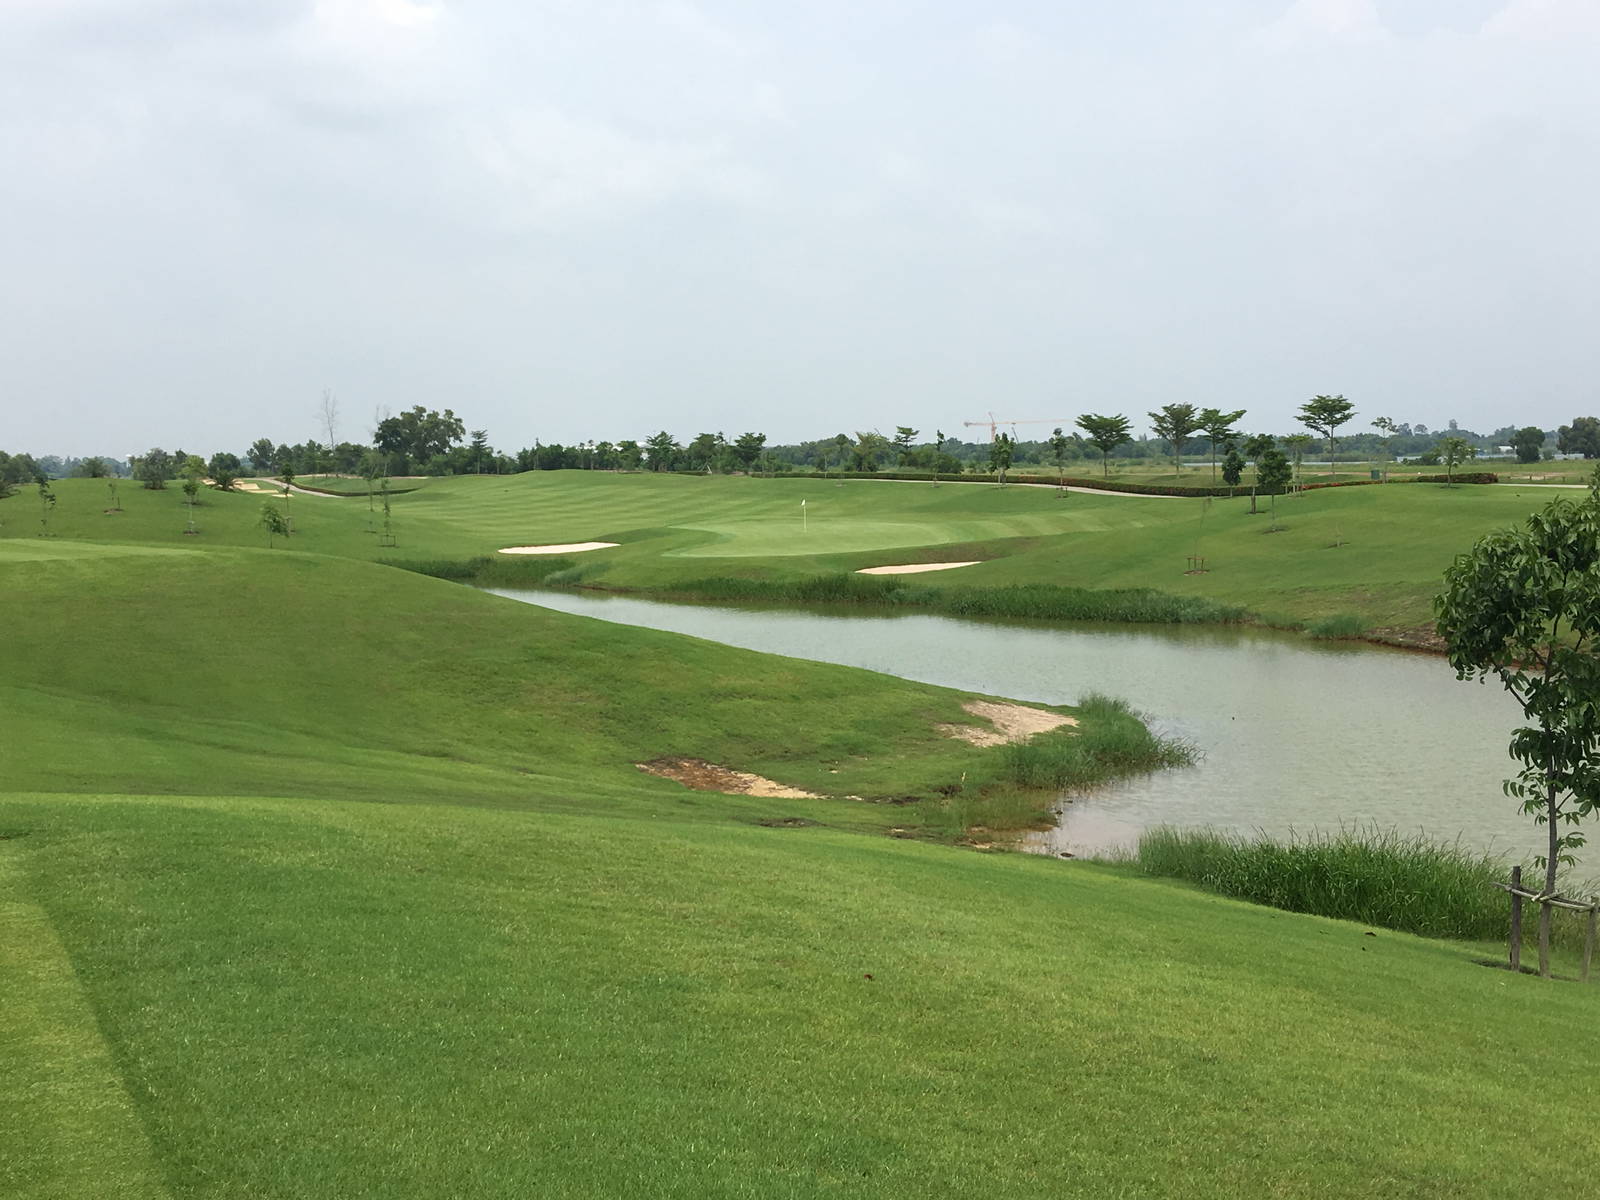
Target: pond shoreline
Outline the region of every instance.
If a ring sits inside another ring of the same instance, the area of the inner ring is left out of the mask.
[[[648,593],[570,586],[557,590],[491,589],[506,597],[618,623],[644,625],[779,655],[840,663],[974,693],[1048,705],[1074,705],[1092,691],[1125,699],[1159,736],[1193,744],[1204,757],[1195,765],[1062,794],[1058,823],[1033,843],[1079,857],[1130,844],[1142,830],[1159,824],[1206,825],[1248,833],[1376,825],[1523,855],[1528,833],[1501,794],[1501,783],[1514,769],[1504,747],[1520,715],[1501,690],[1461,684],[1437,653],[1369,641],[1316,639],[1255,624],[1171,625],[972,618],[907,606],[699,604]]]

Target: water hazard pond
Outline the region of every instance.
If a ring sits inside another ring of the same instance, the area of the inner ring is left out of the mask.
[[[861,667],[952,688],[1050,704],[1071,704],[1093,691],[1126,699],[1161,731],[1189,739],[1205,754],[1199,765],[1105,785],[1066,804],[1059,828],[1031,839],[1032,848],[1080,853],[1129,843],[1150,824],[1201,825],[1271,832],[1372,823],[1526,856],[1538,848],[1535,828],[1500,791],[1513,767],[1505,746],[1521,711],[1497,686],[1458,682],[1442,658],[1251,631],[1207,627],[1045,626],[991,623],[917,614],[867,615],[699,607],[593,594],[496,589],[498,594],[556,610],[670,631],[776,654]]]

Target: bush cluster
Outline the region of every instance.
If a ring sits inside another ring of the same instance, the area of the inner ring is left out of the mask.
[[[1497,474],[1490,472],[1461,472],[1451,476],[1444,474],[1420,475],[1410,478],[1410,482],[1443,484],[1453,482],[1457,484],[1495,484],[1499,482]]]

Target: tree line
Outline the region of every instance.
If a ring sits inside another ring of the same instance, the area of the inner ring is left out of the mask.
[[[947,474],[1007,471],[1013,467],[1096,463],[1108,474],[1111,459],[1134,461],[1170,457],[1179,471],[1186,456],[1203,455],[1223,478],[1260,459],[1267,447],[1238,428],[1247,412],[1174,403],[1148,413],[1149,434],[1137,433],[1128,414],[1083,413],[1070,429],[1057,428],[1048,438],[1026,440],[999,430],[991,441],[970,442],[936,429],[931,440],[912,425],[896,426],[893,435],[865,429],[791,444],[771,445],[762,432],[703,432],[684,440],[664,429],[642,439],[535,444],[512,452],[496,449],[484,429],[469,430],[453,410],[417,407],[377,420],[370,443],[336,440],[337,406],[324,397],[324,438],[289,444],[258,437],[241,453],[220,450],[201,460],[205,475],[224,488],[245,474],[283,476],[338,474],[369,478],[572,469],[686,471],[697,473],[908,470]],[[1451,460],[1510,447],[1520,462],[1534,462],[1558,452],[1600,459],[1600,419],[1581,416],[1553,431],[1508,425],[1484,435],[1449,423],[1444,431],[1382,417],[1371,419],[1372,432],[1344,434],[1341,430],[1358,414],[1344,396],[1318,395],[1301,406],[1298,417],[1306,432],[1271,438],[1291,460],[1302,460],[1315,443],[1331,461],[1362,461],[1380,457],[1451,465]],[[37,480],[67,477],[131,477],[154,489],[181,475],[197,454],[155,447],[126,461],[104,456],[69,458],[0,452],[0,495]]]

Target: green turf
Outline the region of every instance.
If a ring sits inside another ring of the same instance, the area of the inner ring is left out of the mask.
[[[423,576],[332,557],[180,541],[163,550],[24,538],[0,543],[9,622],[0,650],[0,923],[6,1003],[3,1194],[28,1197],[1014,1196],[1489,1196],[1510,1180],[1547,1195],[1584,1195],[1590,1171],[1564,1124],[1521,1119],[1528,1097],[1547,1092],[1579,1112],[1595,1100],[1596,992],[1474,966],[1479,949],[1267,910],[1115,870],[864,833],[939,833],[942,786],[997,771],[1005,756],[938,736],[934,722],[964,719],[956,692],[547,612]],[[656,754],[699,755],[842,797],[783,801],[690,792],[631,765]],[[167,515],[129,505],[127,530]],[[469,504],[442,484],[438,504]]]
[[[573,557],[588,583],[625,588],[669,588],[709,577],[779,580],[895,563],[976,558],[982,565],[917,577],[919,586],[942,589],[1040,583],[1104,589],[1151,588],[1303,623],[1336,617],[1355,627],[1418,627],[1431,621],[1430,602],[1445,566],[1483,533],[1514,523],[1552,499],[1552,489],[1411,484],[1314,491],[1278,500],[1278,532],[1268,533],[1269,517],[1249,514],[1249,499],[1185,500],[1072,493],[1062,497],[1049,488],[972,484],[678,476],[571,471],[440,479],[392,501],[395,548],[379,546],[381,521],[369,512],[366,499],[299,496],[288,503],[297,531],[291,545],[308,552],[372,559],[464,561],[514,545],[604,540],[622,545]],[[187,538],[181,494],[122,487],[124,513],[103,514],[104,486],[97,480],[65,480],[51,527],[57,537],[175,545],[267,545],[258,523],[263,497],[208,492],[198,514],[199,536]],[[0,504],[0,534],[38,541],[36,512],[25,493]],[[1206,574],[1188,574],[1190,554],[1205,557]]]

